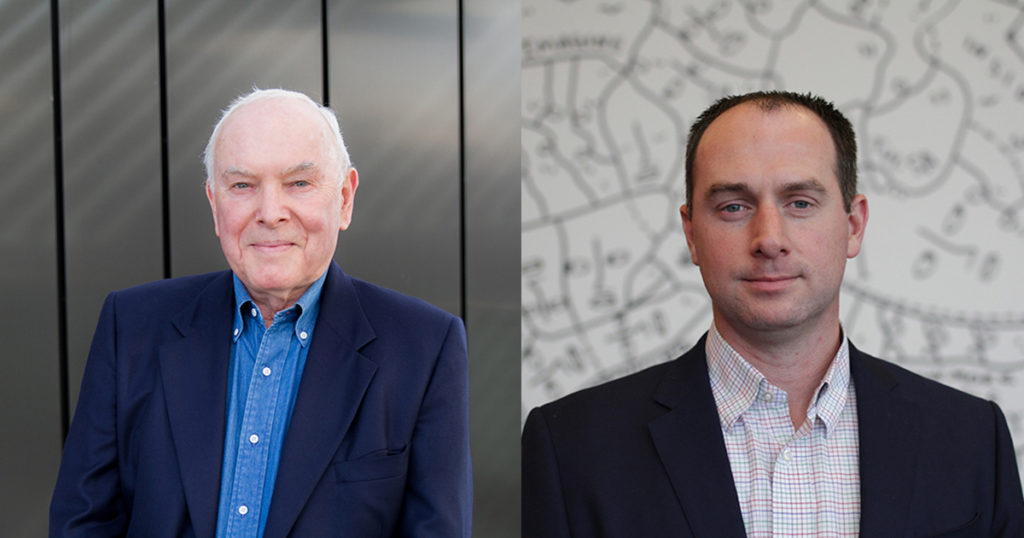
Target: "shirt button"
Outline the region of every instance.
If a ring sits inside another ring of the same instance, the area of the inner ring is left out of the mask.
[[[765,392],[762,397],[765,402],[771,402],[773,399],[773,394],[770,392]]]
[[[271,370],[269,367],[265,366],[262,370],[262,373],[265,377],[270,376],[272,371]]]
[[[785,449],[782,454],[783,458],[787,461],[791,461],[793,458],[792,452],[788,449]]]
[[[299,335],[300,339],[305,340],[308,336],[307,332],[305,331],[301,331]]]
[[[248,507],[245,505],[240,505],[237,510],[239,514],[245,516],[248,512]]]
[[[233,332],[233,335],[236,336],[239,334],[239,329],[237,328],[235,328]]]
[[[255,318],[257,315],[257,309],[253,308],[251,310],[251,316]]]
[[[257,434],[252,434],[249,438],[250,443],[253,444],[257,444],[259,440],[259,438]]]

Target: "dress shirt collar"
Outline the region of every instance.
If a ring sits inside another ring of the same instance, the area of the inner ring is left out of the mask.
[[[306,347],[311,340],[319,308],[319,300],[327,270],[316,280],[310,286],[293,306],[275,314],[274,321],[287,321],[297,315],[294,327],[294,333],[301,346]],[[245,317],[251,317],[261,327],[265,326],[263,317],[244,285],[237,276],[233,274],[234,290],[236,301],[236,305],[233,328],[232,342],[236,342],[246,329]]]
[[[728,344],[712,324],[705,346],[709,375],[722,427],[730,432],[737,421],[757,400],[764,399],[764,394],[785,395],[783,391],[770,383],[763,375]],[[807,412],[807,418],[811,423],[820,418],[826,429],[826,437],[833,430],[847,401],[848,387],[850,383],[849,348],[845,334],[841,332],[841,344],[815,393]]]

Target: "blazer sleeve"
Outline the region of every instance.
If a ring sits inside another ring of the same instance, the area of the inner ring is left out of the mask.
[[[534,538],[567,538],[571,536],[556,452],[547,422],[541,409],[535,408],[529,414],[523,430],[521,463],[522,483],[521,503],[522,515],[522,535]]]
[[[109,294],[103,306],[87,361],[75,414],[67,437],[57,480],[50,507],[50,537],[97,536],[122,536],[126,531],[127,511],[121,494],[118,459],[118,446],[116,426],[116,317],[115,294]]]
[[[993,535],[1004,537],[1019,537],[1024,536],[1024,500],[1014,447],[1010,435],[1005,417],[996,403],[991,402],[996,426],[996,473],[994,518],[992,523]]]
[[[469,426],[468,361],[465,332],[461,319],[452,317],[445,337],[434,365],[434,369],[423,399],[410,445],[409,474],[402,511],[400,529],[401,536],[418,537],[469,537],[471,532],[472,486],[469,444]]]

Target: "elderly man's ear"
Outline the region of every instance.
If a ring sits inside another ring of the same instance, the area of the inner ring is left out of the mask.
[[[216,202],[212,190],[212,180],[208,179],[205,183],[205,192],[210,206],[214,224],[215,236],[220,237],[216,208]]]
[[[342,197],[341,209],[340,230],[345,230],[350,226],[353,209],[354,196],[359,183],[357,170],[351,166],[348,171],[342,179],[341,195]]]

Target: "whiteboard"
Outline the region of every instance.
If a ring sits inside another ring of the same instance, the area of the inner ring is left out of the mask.
[[[841,319],[847,334],[860,349],[1000,404],[1008,418],[1019,460],[1024,459],[1024,37],[1024,6],[1007,1],[777,1],[523,0],[522,37],[522,412],[582,388],[679,356],[711,326],[711,304],[687,251],[677,209],[684,199],[684,153],[687,131],[695,116],[720,96],[760,89],[811,91],[833,101],[853,123],[859,139],[859,189],[867,196],[871,213],[861,254],[848,263],[841,294]]]

